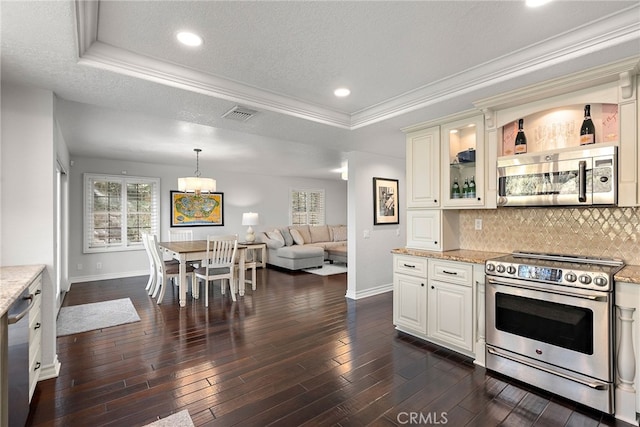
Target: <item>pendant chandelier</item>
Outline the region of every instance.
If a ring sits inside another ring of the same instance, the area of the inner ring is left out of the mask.
[[[198,148],[195,148],[196,156],[196,170],[193,177],[178,178],[178,187],[179,191],[193,193],[197,195],[201,193],[210,193],[216,191],[216,180],[209,178],[201,178],[199,168],[199,154],[202,150]]]

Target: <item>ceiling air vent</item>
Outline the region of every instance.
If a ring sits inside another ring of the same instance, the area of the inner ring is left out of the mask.
[[[258,111],[244,107],[236,106],[226,113],[221,117],[237,121],[245,122],[255,115]]]

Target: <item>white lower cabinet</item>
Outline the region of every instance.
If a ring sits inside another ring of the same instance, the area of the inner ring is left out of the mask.
[[[469,353],[473,352],[473,315],[474,311],[473,300],[473,268],[471,264],[456,262],[430,259],[428,265],[429,286],[428,295],[429,302],[428,307],[428,333],[429,337],[443,344]]]
[[[394,274],[393,278],[394,292],[393,320],[396,328],[400,330],[422,338],[426,338],[427,332],[427,259],[423,258],[400,255],[394,255]]]
[[[435,343],[475,358],[474,351],[477,325],[485,319],[477,319],[477,313],[475,304],[474,265],[469,263],[394,254],[394,322],[396,329]],[[477,269],[476,274],[483,274],[483,269]]]

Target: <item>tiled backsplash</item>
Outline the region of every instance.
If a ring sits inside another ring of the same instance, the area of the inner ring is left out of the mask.
[[[491,251],[509,253],[516,250],[570,254],[615,258],[619,258],[632,265],[640,265],[640,208],[500,208],[492,210],[460,210],[460,249]],[[475,221],[482,218],[482,230],[475,230]]]

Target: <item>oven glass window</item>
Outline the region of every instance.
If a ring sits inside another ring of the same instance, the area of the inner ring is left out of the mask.
[[[502,331],[572,350],[589,355],[593,354],[593,313],[590,309],[500,293],[496,293],[496,328]]]

